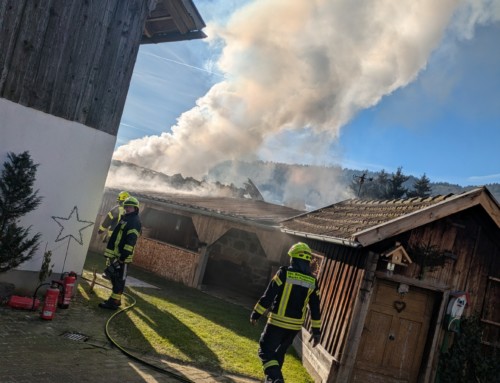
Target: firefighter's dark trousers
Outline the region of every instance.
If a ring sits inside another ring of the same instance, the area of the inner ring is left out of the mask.
[[[258,355],[262,362],[265,375],[273,381],[277,379],[284,379],[281,370],[287,350],[292,343],[299,331],[281,328],[268,323],[265,327],[260,338]]]
[[[121,266],[117,271],[113,278],[111,278],[112,286],[112,293],[111,298],[120,301],[125,287],[125,283],[127,275],[128,264],[124,262]]]

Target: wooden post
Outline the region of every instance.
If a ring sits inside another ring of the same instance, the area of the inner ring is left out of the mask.
[[[193,280],[193,287],[194,287],[198,289],[201,287],[208,260],[209,253],[207,250],[207,246],[203,246],[201,249],[199,257],[198,266],[197,266]]]
[[[344,350],[337,373],[329,377],[328,383],[341,382],[349,382],[351,378],[361,337],[366,317],[370,304],[377,263],[379,258],[379,254],[373,252],[369,252],[365,269],[365,276],[359,290],[353,311],[352,318],[355,318],[349,330]]]
[[[94,293],[94,287],[97,276],[97,273],[95,267],[93,270],[93,278],[91,284],[90,283],[89,293],[92,294]]]

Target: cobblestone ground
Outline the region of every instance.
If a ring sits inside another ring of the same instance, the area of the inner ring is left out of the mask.
[[[111,314],[107,311],[98,311],[88,306],[87,301],[77,294],[67,310],[58,309],[53,319],[48,321],[40,318],[39,312],[13,309],[5,305],[0,305],[0,382],[9,383],[109,382],[131,383],[140,382],[158,382],[175,383],[182,382],[207,383],[255,383],[257,380],[233,376],[217,376],[191,366],[158,359],[146,360],[171,374],[159,371],[126,355],[109,342],[105,334],[105,323]]]

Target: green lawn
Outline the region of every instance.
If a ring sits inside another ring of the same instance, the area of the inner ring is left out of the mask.
[[[132,266],[129,275],[159,287],[158,289],[130,287],[125,290],[131,296],[124,304],[129,305],[136,302],[133,308],[115,317],[109,325],[111,336],[120,346],[143,355],[160,356],[187,363],[217,373],[228,372],[262,379],[263,375],[260,361],[257,356],[258,342],[264,323],[264,319],[255,327],[249,324],[249,310],[206,294],[198,290],[166,280],[153,274]],[[302,365],[294,350],[290,349],[283,371],[286,380],[291,382],[312,383],[312,379]],[[92,279],[92,272],[95,268],[100,276],[105,262],[101,255],[89,253],[85,263],[83,276],[88,279]],[[86,297],[94,303],[109,296],[109,290],[96,284],[94,294]],[[106,281],[98,277],[97,283],[109,285]]]

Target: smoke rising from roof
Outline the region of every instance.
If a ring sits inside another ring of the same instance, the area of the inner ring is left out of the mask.
[[[134,140],[116,150],[113,158],[133,163],[168,174],[181,173],[186,176],[201,177],[213,166],[225,160],[251,160],[257,158],[264,146],[286,132],[309,133],[307,147],[313,148],[319,163],[329,162],[323,157],[332,142],[337,139],[341,128],[360,110],[376,105],[384,96],[412,82],[425,66],[431,53],[439,44],[452,19],[454,23],[449,30],[466,38],[472,36],[475,24],[499,19],[500,7],[494,1],[418,0],[393,1],[389,0],[370,1],[328,0],[255,0],[236,12],[225,25],[209,25],[205,31],[213,41],[222,42],[224,47],[217,66],[227,75],[225,80],[213,86],[206,95],[200,98],[194,108],[182,114],[169,132]]]

